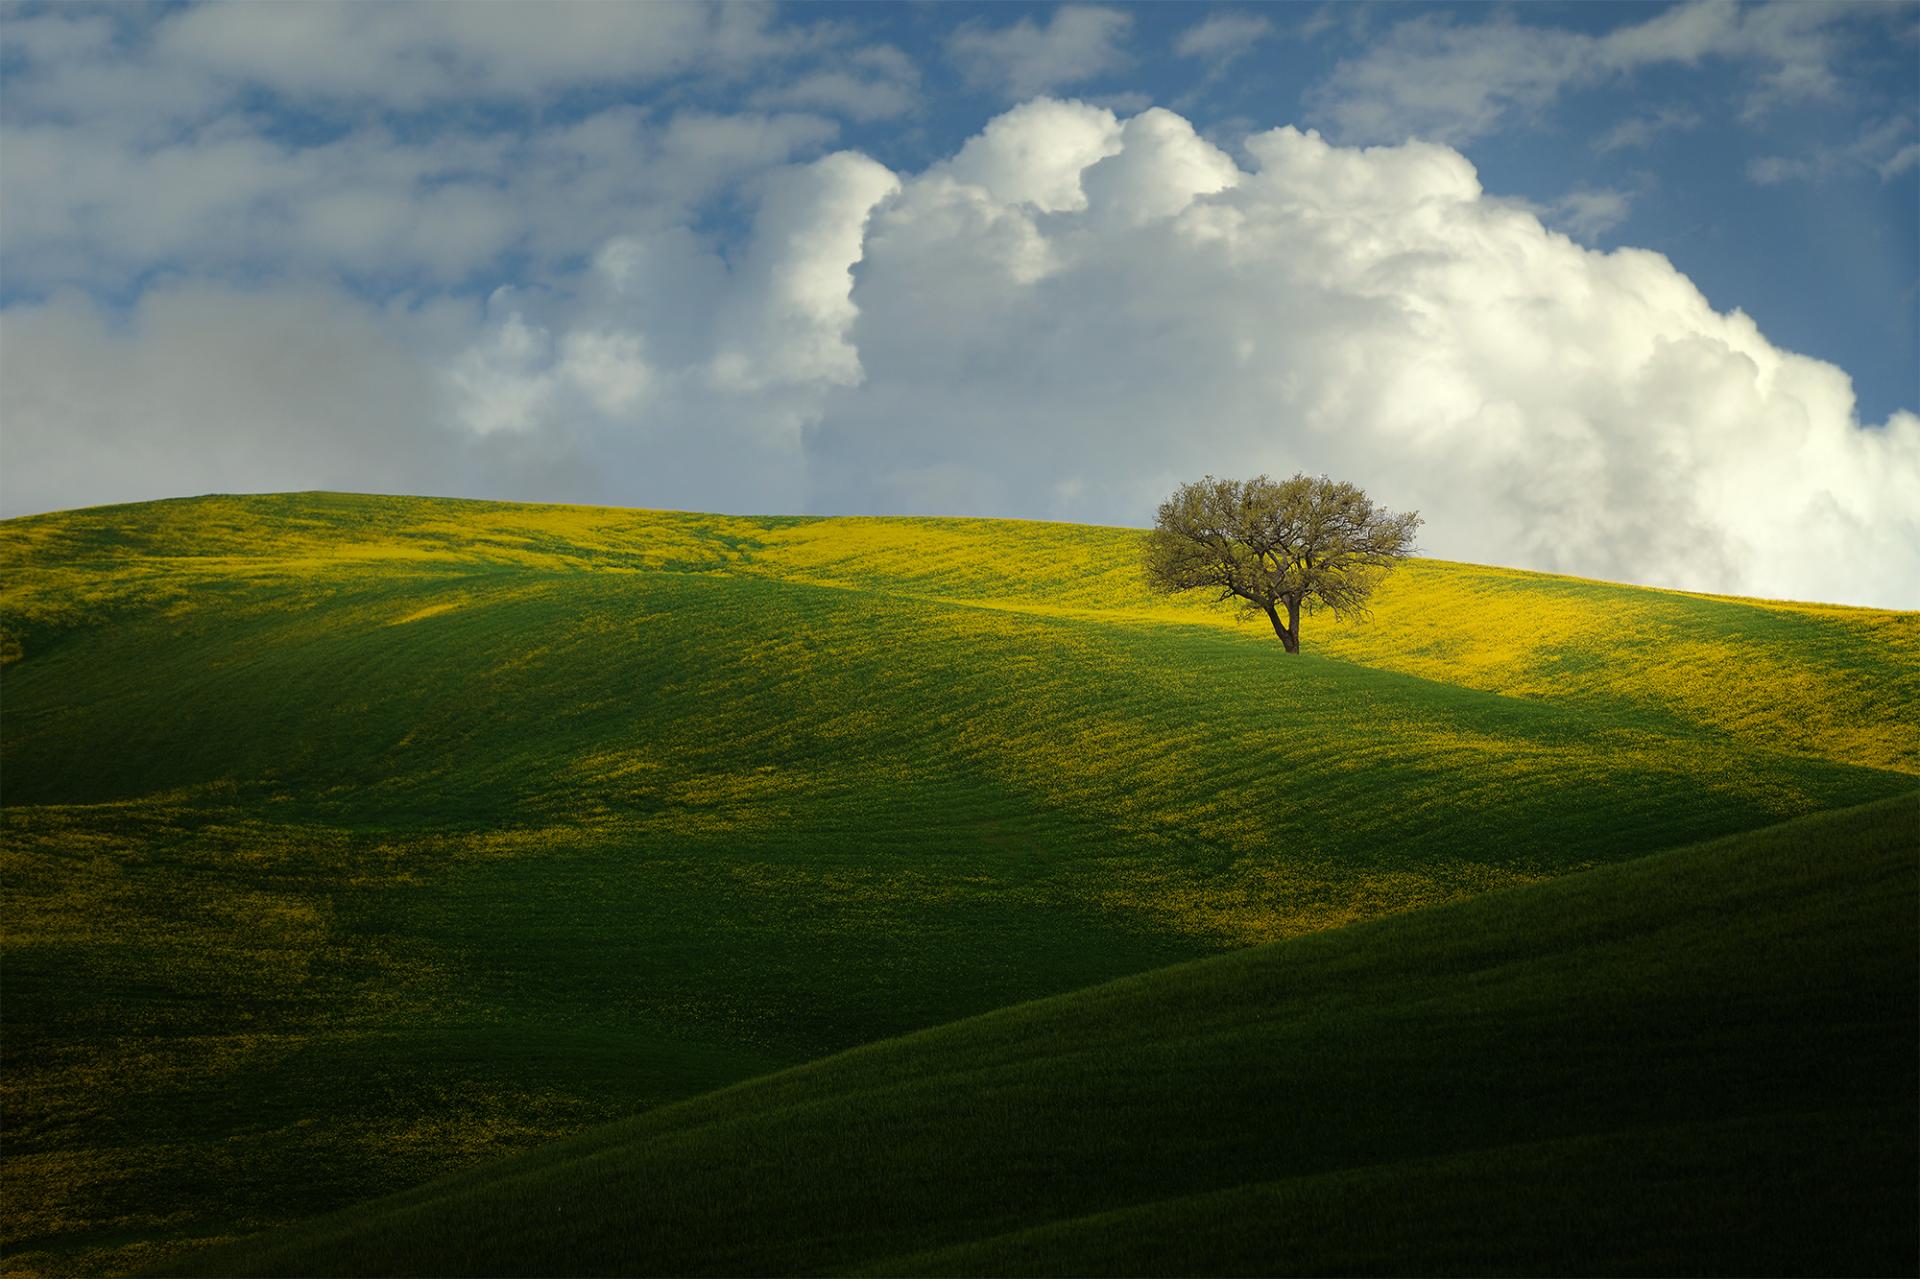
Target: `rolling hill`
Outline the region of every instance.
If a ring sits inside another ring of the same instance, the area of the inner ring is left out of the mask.
[[[1218,609],[1143,594],[1130,530],[991,521],[758,518],[296,493],[97,508],[0,523],[0,773],[8,900],[3,1007],[7,1266],[77,1274],[160,1263],[188,1248],[341,1206],[786,1066],[1165,965],[1463,899],[1914,791],[1920,766],[1920,615],[1700,597],[1423,560],[1391,576],[1368,625],[1309,624],[1300,659]]]
[[[186,1263],[195,1274],[1408,1273],[1896,1274],[1914,1270],[1920,1245],[1919,948],[1913,926],[1920,799],[1908,797],[1425,911],[1187,964],[889,1041],[719,1092]]]

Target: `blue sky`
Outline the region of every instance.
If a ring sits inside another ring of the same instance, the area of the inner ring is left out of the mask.
[[[1919,603],[1920,437],[1920,4],[1705,3],[1676,4],[923,5],[7,5],[0,25],[0,513],[213,490],[331,487],[730,509],[932,511],[1143,523],[1157,488],[1197,471],[1336,470],[1426,512],[1435,553],[1701,588]],[[1787,545],[1750,514],[1763,507],[1797,531]]]

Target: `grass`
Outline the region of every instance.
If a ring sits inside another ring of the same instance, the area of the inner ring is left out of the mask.
[[[1706,598],[1420,561],[1391,578],[1367,627],[1310,622],[1301,659],[1214,608],[1144,595],[1128,530],[986,521],[770,519],[302,493],[99,508],[0,523],[0,776],[4,777],[6,1144],[0,1167],[8,1267],[55,1274],[124,1270],[391,1190],[788,1065],[1130,973],[1470,897],[1913,790],[1920,767],[1920,616]]]
[[[1920,1037],[1920,955],[1913,924],[1920,800],[1908,797],[1425,911],[1162,970],[864,1048],[689,1101],[296,1228],[189,1259],[182,1271],[207,1274],[1272,1273],[1912,1273],[1920,1231],[1916,1039]]]

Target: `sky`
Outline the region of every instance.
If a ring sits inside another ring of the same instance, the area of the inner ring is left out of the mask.
[[[1202,475],[1331,474],[1423,519],[1427,555],[1696,590],[1920,609],[1920,3],[1058,5],[328,4],[0,6],[0,516],[190,494],[319,488],[758,513],[947,514],[1145,525],[1173,486]]]

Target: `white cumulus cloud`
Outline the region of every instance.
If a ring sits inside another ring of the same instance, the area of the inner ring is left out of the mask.
[[[1719,314],[1665,258],[1639,250],[1597,253],[1545,228],[1532,213],[1486,195],[1465,158],[1438,144],[1350,150],[1287,127],[1249,140],[1256,167],[1245,174],[1166,111],[1128,121],[1117,150],[1079,169],[1081,149],[1024,137],[1019,155],[1055,157],[1055,171],[1025,173],[1027,189],[1084,190],[1084,203],[1054,199],[1044,211],[1009,196],[981,208],[979,190],[920,178],[875,214],[853,299],[865,384],[828,400],[813,455],[817,504],[829,509],[925,509],[1138,522],[1172,483],[1204,473],[1323,471],[1359,480],[1394,505],[1427,512],[1429,550],[1445,556],[1709,590],[1915,604],[1920,593],[1920,420],[1905,412],[1876,427],[1856,422],[1851,387],[1841,369],[1773,347],[1744,314]],[[1066,138],[1085,126],[1062,115]]]

